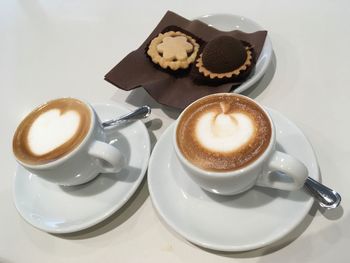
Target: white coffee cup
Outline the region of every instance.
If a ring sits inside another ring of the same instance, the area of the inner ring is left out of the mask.
[[[15,156],[18,163],[30,172],[46,180],[59,185],[71,186],[86,183],[93,179],[100,173],[118,173],[125,165],[125,159],[123,155],[118,149],[107,142],[107,136],[95,111],[91,105],[85,102],[79,101],[85,105],[90,113],[90,125],[85,136],[79,145],[75,147],[72,151],[59,158],[49,162],[41,164],[26,163]]]
[[[271,133],[270,140],[266,149],[256,160],[244,167],[231,171],[211,171],[205,170],[196,166],[188,160],[186,158],[179,148],[176,134],[179,122],[189,108],[200,101],[210,96],[217,96],[221,94],[216,94],[205,97],[194,102],[183,111],[177,120],[175,130],[173,136],[173,144],[177,158],[186,172],[199,186],[208,191],[216,194],[227,195],[232,195],[241,193],[251,188],[255,185],[283,190],[292,191],[300,189],[303,185],[308,175],[308,171],[305,165],[294,157],[282,152],[276,150],[276,137],[275,126],[268,112],[263,107],[253,100],[244,96],[236,94],[229,94],[229,96],[236,96],[245,98],[256,104],[267,116],[271,125]],[[280,176],[276,176],[276,172],[280,172]]]

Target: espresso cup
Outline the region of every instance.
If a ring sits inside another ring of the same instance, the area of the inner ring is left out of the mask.
[[[276,150],[276,137],[275,126],[269,114],[263,107],[253,100],[245,96],[231,93],[220,93],[201,98],[190,105],[182,112],[176,122],[173,143],[176,155],[180,163],[188,175],[202,188],[212,193],[224,195],[232,195],[241,193],[251,188],[255,185],[283,190],[292,191],[299,189],[303,186],[308,175],[308,171],[304,164],[292,156]]]
[[[17,162],[30,172],[46,180],[60,185],[71,186],[85,183],[93,179],[100,173],[115,173],[120,171],[125,165],[125,159],[122,153],[118,149],[107,142],[107,136],[95,111],[91,105],[73,98],[62,98],[47,102],[35,109],[28,115],[23,120],[17,128],[13,137],[13,151]]]

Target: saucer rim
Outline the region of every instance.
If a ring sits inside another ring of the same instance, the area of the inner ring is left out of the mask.
[[[257,73],[254,72],[253,76],[252,76],[239,85],[239,86],[232,91],[234,93],[241,93],[249,89],[255,84],[263,77],[267,70],[272,60],[273,53],[273,49],[272,42],[269,36],[269,33],[267,33],[263,47],[260,55],[256,63],[256,65],[263,54],[263,50],[266,49],[265,51],[267,55],[266,57],[266,61],[263,65],[261,70]],[[231,19],[248,21],[250,24],[255,26],[257,31],[262,30],[267,30],[258,23],[250,18],[238,14],[226,13],[208,13],[210,14],[201,15],[192,19],[198,20],[208,25],[210,25],[204,20],[207,18],[223,17],[227,17],[227,19]],[[212,24],[212,26],[217,29],[223,31],[223,30]],[[233,27],[232,30],[236,30]]]
[[[290,233],[299,226],[302,221],[304,220],[314,203],[314,199],[310,196],[308,200],[304,202],[302,214],[303,215],[298,218],[290,228],[282,230],[279,235],[275,235],[275,237],[265,241],[255,242],[252,246],[251,244],[245,245],[233,246],[219,245],[208,242],[203,242],[203,240],[197,240],[189,234],[184,231],[169,219],[164,213],[160,206],[155,197],[154,190],[152,184],[152,176],[150,170],[148,170],[148,186],[151,199],[154,207],[157,213],[160,217],[174,232],[178,233],[181,237],[190,242],[194,244],[204,248],[218,251],[231,252],[238,252],[249,251],[268,246],[276,242],[284,237]],[[288,118],[278,111],[264,106],[267,111],[274,114],[279,115],[279,117],[284,119],[288,124],[288,126],[293,125],[304,138],[307,142],[313,155],[313,158],[316,165],[316,173],[311,176],[314,179],[318,181],[320,180],[320,173],[319,169],[318,162],[315,152],[310,142],[306,136],[298,126]],[[166,129],[162,135],[158,140],[157,144],[154,148],[150,157],[149,162],[149,169],[151,163],[154,163],[154,153],[157,152],[157,146],[159,141],[163,138],[167,136],[175,129],[175,121]],[[175,151],[172,148],[171,151]]]
[[[26,174],[32,174],[19,164],[16,165],[16,169],[15,174],[13,181],[13,201],[17,211],[26,222],[37,229],[44,231],[48,233],[57,234],[65,234],[77,232],[87,229],[101,222],[102,222],[122,208],[127,202],[135,193],[141,184],[145,177],[148,166],[150,156],[151,152],[151,142],[149,134],[147,129],[145,125],[141,120],[134,121],[139,125],[138,129],[143,130],[145,137],[145,143],[148,150],[141,168],[140,175],[139,179],[133,183],[128,192],[120,201],[117,205],[113,206],[102,214],[93,220],[91,220],[84,224],[81,224],[77,227],[76,225],[68,227],[62,228],[54,228],[56,229],[49,228],[44,225],[40,225],[33,223],[37,221],[31,221],[22,211],[18,202],[16,192],[16,179],[19,175],[18,174],[21,167]],[[92,107],[96,110],[97,114],[100,117],[99,113],[96,107],[112,107],[117,108],[118,111],[122,111],[121,114],[125,114],[130,111],[128,108],[123,105],[118,103],[113,103],[107,102],[105,103],[91,103]],[[43,181],[40,177],[36,176],[36,180]]]

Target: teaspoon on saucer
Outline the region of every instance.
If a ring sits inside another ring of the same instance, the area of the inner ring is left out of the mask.
[[[333,190],[327,187],[319,182],[315,180],[310,177],[309,176],[306,180],[304,185],[310,193],[310,194],[316,198],[319,203],[320,206],[327,209],[330,209],[338,207],[341,201],[341,197],[340,194]]]
[[[131,112],[116,119],[109,120],[102,123],[102,127],[106,128],[107,127],[115,126],[132,121],[143,119],[148,117],[151,113],[151,109],[149,106],[145,105],[144,105]]]

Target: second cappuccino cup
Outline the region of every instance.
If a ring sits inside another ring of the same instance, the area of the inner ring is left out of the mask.
[[[87,103],[73,98],[62,98],[47,102],[35,109],[19,124],[13,138],[13,151],[18,163],[30,172],[40,177],[45,180],[61,185],[68,186],[78,185],[88,182],[96,177],[100,173],[115,173],[120,171],[125,165],[125,159],[122,153],[118,149],[107,142],[107,136],[93,107]]]
[[[204,97],[194,102],[185,109],[177,119],[173,136],[173,145],[178,159],[188,176],[202,188],[212,193],[224,195],[232,195],[244,192],[256,185],[290,191],[297,190],[303,186],[308,175],[308,171],[304,164],[292,156],[276,150],[276,141],[275,126],[269,114],[263,107],[253,100],[241,95],[230,93],[220,93]]]

